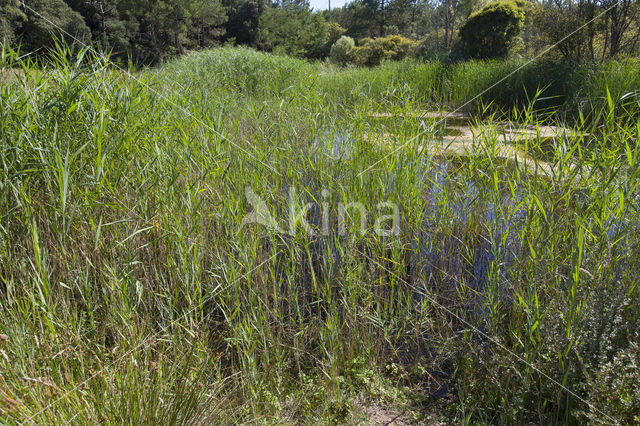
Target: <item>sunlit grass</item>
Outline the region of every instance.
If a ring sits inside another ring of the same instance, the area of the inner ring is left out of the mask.
[[[638,370],[611,367],[639,362],[637,344],[640,330],[638,288],[638,138],[637,69],[630,60],[586,73],[585,91],[561,92],[555,115],[536,109],[547,93],[522,75],[474,106],[490,105],[477,119],[479,124],[509,117],[524,125],[567,124],[572,130],[553,140],[531,138],[521,141],[522,158],[501,159],[501,135],[497,128],[485,132],[466,156],[451,156],[445,148],[423,149],[438,139],[437,119],[420,117],[425,109],[455,108],[512,69],[512,63],[460,64],[453,68],[437,63],[388,63],[371,70],[340,70],[244,49],[218,49],[190,55],[133,79],[86,52],[76,56],[61,48],[51,65],[17,61],[15,52],[3,50],[3,70],[19,70],[0,86],[2,120],[0,150],[0,331],[9,341],[0,341],[0,417],[8,423],[212,423],[305,421],[354,422],[360,406],[376,399],[401,404],[420,422],[433,415],[459,422],[630,422],[638,415],[633,392]],[[241,223],[251,209],[244,194],[247,187],[261,197],[286,233]],[[399,236],[380,236],[373,230],[381,201],[395,202],[402,211]],[[370,213],[362,234],[355,214],[342,235],[338,231],[338,204],[360,202]],[[316,235],[288,225],[290,189],[295,187],[297,207],[312,203],[306,218]],[[531,103],[509,101],[524,79]],[[328,205],[329,236],[321,235],[323,201]],[[391,119],[371,119],[375,113],[390,113]]]

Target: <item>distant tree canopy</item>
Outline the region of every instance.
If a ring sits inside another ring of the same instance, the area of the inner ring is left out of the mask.
[[[24,52],[45,52],[53,43],[53,36],[64,39],[70,43],[79,41],[83,43],[91,42],[105,50],[110,51],[115,58],[131,57],[138,62],[151,64],[173,54],[178,54],[190,49],[216,45],[225,31],[224,25],[227,20],[226,9],[219,0],[18,0],[0,0],[0,21],[3,39],[16,43],[20,42]]]
[[[26,19],[26,16],[20,7],[20,2],[17,0],[0,0],[0,38],[11,42],[15,39],[17,30],[18,30]]]
[[[227,11],[228,19],[225,25],[226,33],[225,40],[232,40],[239,44],[254,45],[257,37],[259,20],[262,15],[270,6],[269,0],[223,0],[223,4]]]
[[[87,43],[90,39],[90,31],[81,15],[73,10],[69,5],[62,0],[33,0],[29,2],[30,8],[26,8],[24,12],[27,18],[22,25],[22,34],[28,35],[28,37],[23,37],[23,46],[26,51],[35,51],[52,46],[54,42],[52,35],[71,41],[74,38]]]
[[[279,7],[268,9],[260,18],[258,28],[258,45],[264,49],[286,54],[297,57],[304,57],[312,59],[325,57],[329,39],[329,29],[327,23],[322,15],[312,13],[306,3],[293,0],[284,0]]]
[[[384,60],[395,60],[414,55],[460,56],[463,50],[468,56],[480,58],[504,56],[510,54],[529,56],[550,46],[556,46],[550,54],[570,59],[595,61],[617,56],[636,55],[640,52],[640,0],[445,0],[352,0],[342,7],[313,12],[307,0],[0,0],[0,41],[20,46],[23,53],[46,54],[56,37],[69,42],[89,42],[112,55],[112,59],[151,65],[188,51],[228,43],[242,44],[273,52],[312,59],[327,59],[335,42],[343,36],[351,37],[356,44],[349,55],[351,63],[372,65]],[[409,42],[417,44],[403,53]],[[566,35],[577,30],[573,36],[565,39]],[[404,38],[388,39],[390,35]]]
[[[510,46],[513,40],[522,30],[524,24],[526,3],[512,0],[500,0],[489,4],[471,15],[460,29],[460,36],[466,52],[471,56],[477,58],[489,58],[504,57],[508,54]]]
[[[562,0],[546,1],[535,3],[533,18],[533,25],[538,32],[540,44],[558,44],[558,49],[565,58],[576,60],[586,59],[595,60],[618,56],[622,54],[639,54],[640,30],[640,0],[584,0],[578,1]],[[577,30],[573,36],[565,39],[566,35],[572,30]]]

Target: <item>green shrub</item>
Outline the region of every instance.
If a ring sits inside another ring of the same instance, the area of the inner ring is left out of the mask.
[[[349,60],[349,56],[350,52],[354,47],[355,43],[353,39],[347,36],[343,36],[332,45],[330,53],[330,57],[331,61],[335,63],[343,66],[347,64]]]
[[[367,38],[361,40],[360,45],[352,49],[352,61],[356,64],[362,66],[374,66],[378,65],[384,60],[401,60],[413,56],[418,44],[411,40],[399,35],[392,35],[386,37],[373,39]]]
[[[339,24],[335,22],[328,22],[327,27],[328,32],[329,40],[332,45],[342,36],[348,31]]]
[[[487,5],[479,11],[472,14],[460,30],[460,36],[467,54],[475,58],[493,58],[506,56],[513,40],[522,30],[525,16],[525,5],[521,2],[509,0],[500,0]]]
[[[601,401],[606,401],[606,409],[608,415],[619,420],[623,424],[637,424],[640,420],[640,349],[635,341],[626,349],[621,351],[610,361],[603,365],[594,382],[593,394],[592,398],[594,402]],[[599,413],[592,409],[589,417],[594,421],[598,419]]]

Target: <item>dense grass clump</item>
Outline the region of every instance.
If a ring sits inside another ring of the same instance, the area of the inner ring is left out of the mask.
[[[58,51],[56,63],[36,66],[5,50],[2,55],[3,82],[0,88],[0,334],[0,418],[6,423],[110,423],[361,422],[368,406],[389,406],[408,420],[470,422],[637,422],[640,321],[639,240],[640,129],[631,109],[636,71],[631,63],[611,63],[607,72],[583,68],[585,94],[557,85],[590,108],[590,115],[554,140],[531,136],[522,141],[522,156],[504,159],[499,129],[491,126],[474,140],[472,153],[452,156],[438,142],[436,119],[419,117],[425,108],[458,106],[476,89],[483,89],[513,68],[509,63],[386,63],[371,70],[347,70],[239,49],[222,48],[193,54],[132,78],[85,52]],[[526,71],[483,101],[507,106],[509,90],[536,94]],[[274,221],[268,226],[246,222],[258,195]],[[522,123],[536,126],[534,108],[522,102],[516,112]],[[564,99],[546,119],[558,123],[570,103]],[[488,108],[486,123],[503,118]],[[544,144],[546,162],[537,159]],[[398,207],[398,223],[389,217]]]
[[[353,69],[334,74],[323,80],[322,88],[335,96],[344,96],[346,101],[365,98],[384,100],[392,98],[399,93],[407,94],[424,104],[431,104],[433,108],[462,108],[473,112],[482,104],[491,104],[494,111],[509,113],[515,108],[521,111],[530,107],[541,115],[548,111],[572,121],[579,121],[580,115],[594,121],[602,110],[609,109],[607,89],[616,106],[616,114],[638,116],[638,89],[640,85],[640,64],[637,59],[630,58],[619,61],[611,61],[601,65],[577,64],[542,59],[533,62],[523,59],[489,60],[477,60],[448,64],[437,61],[422,61],[386,62],[374,69]],[[537,102],[531,105],[535,97]]]

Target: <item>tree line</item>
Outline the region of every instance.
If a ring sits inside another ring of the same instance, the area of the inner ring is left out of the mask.
[[[622,55],[637,55],[640,47],[640,3],[636,0],[459,0],[354,0],[342,7],[319,11],[312,10],[306,0],[0,0],[0,37],[4,43],[19,45],[23,53],[44,54],[54,44],[54,37],[90,43],[108,52],[117,60],[153,65],[175,55],[224,43],[248,45],[263,50],[312,59],[323,59],[330,56],[332,48],[343,36],[353,41],[356,55],[343,54],[344,62],[372,65],[384,59],[419,55],[440,54],[479,57],[504,56],[510,54],[529,56],[558,42],[556,53],[571,60],[601,60]],[[351,42],[343,40],[336,52],[350,47]],[[564,36],[577,29],[577,33],[564,41]]]

